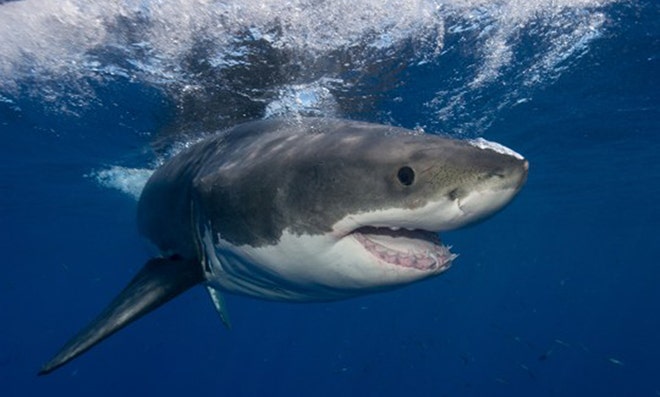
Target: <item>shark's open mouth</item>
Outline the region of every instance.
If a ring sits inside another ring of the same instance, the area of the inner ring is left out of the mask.
[[[428,271],[446,270],[456,256],[450,252],[448,247],[442,244],[437,233],[428,231],[366,226],[357,229],[351,233],[360,244],[368,251],[380,260],[394,265]]]

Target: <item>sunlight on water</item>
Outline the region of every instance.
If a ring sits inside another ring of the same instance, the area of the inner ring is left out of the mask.
[[[527,89],[548,83],[579,57],[600,34],[606,21],[603,8],[613,0],[508,0],[496,1],[474,0],[428,1],[395,0],[318,2],[312,0],[284,1],[274,0],[250,1],[173,0],[169,1],[130,0],[109,2],[27,0],[3,3],[0,9],[0,94],[10,98],[27,95],[52,104],[57,112],[83,107],[96,99],[98,87],[122,79],[158,88],[174,99],[178,107],[180,128],[210,130],[247,119],[297,112],[325,115],[340,115],[357,111],[370,112],[370,104],[397,86],[403,69],[434,63],[440,71],[458,55],[462,64],[430,83],[433,94],[425,101],[430,117],[451,126],[456,133],[469,129],[477,135],[485,130],[499,109],[523,100]],[[508,85],[498,96],[498,106],[482,106],[490,110],[476,108],[484,89]],[[199,109],[219,109],[212,115],[200,113]],[[521,53],[522,44],[533,46],[531,52]]]

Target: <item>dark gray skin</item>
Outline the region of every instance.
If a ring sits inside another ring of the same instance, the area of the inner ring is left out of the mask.
[[[489,150],[480,150],[466,142],[389,126],[342,120],[314,119],[294,120],[264,120],[245,124],[206,139],[175,157],[156,171],[142,193],[138,215],[140,230],[164,252],[173,252],[188,258],[197,256],[195,234],[191,228],[191,208],[197,207],[212,224],[213,231],[232,244],[258,246],[277,244],[284,229],[288,228],[295,233],[312,235],[330,232],[331,226],[348,214],[395,207],[415,209],[444,195],[453,200],[467,193],[465,188],[488,178],[509,179],[513,188],[518,189],[525,182],[526,161]],[[409,186],[400,182],[397,175],[402,166],[414,169],[414,182]],[[240,163],[240,167],[222,168],[233,162]],[[245,159],[245,153],[254,154],[254,159]]]
[[[335,299],[392,288],[446,271],[453,257],[440,243],[434,232],[453,229],[482,218],[500,209],[517,193],[527,177],[527,161],[504,147],[459,141],[388,126],[342,120],[306,119],[266,120],[245,124],[206,138],[170,159],[154,173],[143,190],[138,207],[139,230],[161,250],[162,257],[151,259],[104,311],[65,345],[38,373],[46,375],[83,353],[123,327],[198,284],[205,283],[225,324],[227,320],[220,289],[262,298],[305,301]]]

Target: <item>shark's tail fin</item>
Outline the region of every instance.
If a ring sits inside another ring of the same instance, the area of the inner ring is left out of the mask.
[[[177,257],[170,258],[155,258],[148,261],[145,265],[124,289],[107,307],[103,312],[73,338],[48,362],[41,369],[38,374],[45,375],[64,365],[128,324],[153,310],[204,280],[203,270],[199,264],[184,260]]]

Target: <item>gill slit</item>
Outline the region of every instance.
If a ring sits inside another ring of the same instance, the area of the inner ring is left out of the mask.
[[[198,260],[199,260],[206,274],[212,273],[212,268],[211,270],[210,264],[207,258],[206,252],[203,246],[202,238],[200,233],[199,222],[200,215],[195,206],[194,200],[190,200],[190,215],[191,225],[190,225]]]

